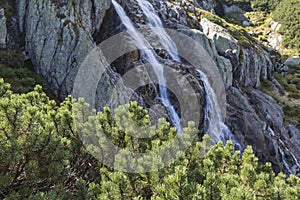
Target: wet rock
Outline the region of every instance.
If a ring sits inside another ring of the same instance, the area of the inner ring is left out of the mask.
[[[6,21],[5,12],[3,8],[0,8],[0,49],[2,48],[6,48],[7,36],[7,30]]]
[[[232,66],[230,60],[226,58],[219,55],[215,46],[215,45],[212,40],[209,40],[207,36],[202,32],[198,30],[192,29],[187,29],[181,28],[180,31],[194,39],[199,45],[201,45],[206,52],[215,62],[220,71],[221,76],[223,79],[226,88],[232,85],[232,77],[233,79]],[[199,50],[199,55],[201,52],[201,50]]]
[[[273,129],[278,132],[284,132],[283,117],[283,113],[282,109],[277,103],[275,99],[258,90],[252,89],[247,92],[247,95],[250,97],[250,101],[255,105],[256,109],[257,110],[258,110],[266,116],[263,117],[270,116],[269,119],[268,123],[273,125],[272,126],[272,130]]]
[[[253,147],[255,154],[259,157],[262,162],[268,161],[272,162],[277,170],[281,169],[278,163],[280,162],[278,156],[276,156],[277,147],[272,138],[269,137],[267,130],[268,125],[265,121],[264,112],[265,107],[264,106],[268,107],[270,105],[264,102],[265,95],[256,90],[251,91],[248,96],[241,91],[235,88],[230,88],[227,92],[227,113],[226,122],[229,126],[238,140],[239,141],[246,146],[246,145],[250,145]],[[257,108],[255,103],[248,99],[249,97],[256,101],[264,101],[263,107]],[[269,107],[270,111],[275,112],[273,107]],[[271,119],[274,120],[278,120],[279,117],[277,116]]]

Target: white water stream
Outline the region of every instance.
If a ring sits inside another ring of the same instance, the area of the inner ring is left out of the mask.
[[[180,119],[168,97],[166,86],[166,80],[164,74],[164,68],[159,62],[156,57],[156,53],[152,50],[151,46],[142,34],[138,32],[122,7],[114,0],[112,0],[114,7],[122,22],[127,29],[131,33],[131,37],[134,42],[139,49],[143,49],[148,48],[147,50],[142,50],[142,55],[153,67],[153,69],[158,79],[161,99],[162,103],[168,111],[172,122],[180,133],[182,133],[182,128],[180,123]],[[198,72],[203,83],[206,95],[206,104],[204,109],[205,119],[205,123],[208,124],[206,128],[208,132],[214,143],[215,143],[221,140],[225,144],[227,140],[232,140],[235,145],[235,148],[242,151],[242,147],[237,141],[234,137],[232,133],[227,126],[223,123],[221,110],[215,93],[210,84],[205,74],[198,70]],[[169,35],[164,31],[162,22],[153,7],[148,1],[144,0],[136,0],[139,6],[143,12],[147,19],[148,23],[152,30],[158,37],[161,44],[167,51],[175,61],[180,62],[176,45]],[[157,32],[155,28],[160,28],[161,32]]]
[[[147,61],[153,66],[153,69],[158,79],[160,92],[160,95],[162,103],[165,107],[169,113],[169,114],[171,121],[176,128],[179,133],[183,133],[183,131],[181,125],[181,120],[178,115],[170,101],[168,97],[167,90],[167,85],[166,80],[164,74],[164,69],[163,65],[160,64],[155,55],[155,52],[149,48],[145,50],[142,50],[142,54]],[[114,0],[112,0],[113,6],[114,4],[115,9],[119,16],[122,22],[127,29],[131,33],[131,37],[134,42],[139,49],[143,49],[146,47],[151,47],[150,45],[143,35],[139,32],[137,30],[134,26],[132,22],[126,14],[126,13],[122,7]]]

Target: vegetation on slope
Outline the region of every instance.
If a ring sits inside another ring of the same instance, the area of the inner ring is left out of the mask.
[[[278,5],[272,15],[275,20],[279,22],[283,26],[279,29],[280,33],[284,35],[283,42],[284,47],[289,48],[291,48],[300,49],[300,1],[298,0],[284,0]]]
[[[285,75],[283,74],[274,73],[274,77],[282,87],[284,91],[281,95],[278,91],[278,89],[272,85],[272,83],[268,81],[262,81],[262,85],[261,89],[266,93],[274,97],[282,107],[283,108],[285,124],[292,124],[299,125],[300,123],[299,112],[300,114],[300,66],[294,66],[296,67],[291,67]]]
[[[6,49],[4,50],[0,50],[0,78],[2,78],[11,85],[11,90],[15,92],[20,94],[25,93],[32,91],[37,84],[41,85],[48,96],[49,96],[53,99],[57,99],[50,90],[46,81],[43,77],[35,73],[31,64],[30,61],[24,62],[24,55],[20,49]]]
[[[265,33],[266,32],[270,31],[269,24],[270,20],[272,19],[278,22],[283,26],[279,29],[279,33],[283,35],[282,47],[286,48],[283,53],[290,54],[295,54],[300,53],[300,31],[299,33],[300,25],[300,0],[285,0],[281,1],[277,0],[262,0],[264,1],[256,0],[251,0],[251,3],[256,12],[254,14],[255,18],[258,15],[264,15],[261,19],[265,20],[265,24],[256,24],[262,29],[266,29]],[[251,12],[246,15],[251,15]],[[286,50],[291,49],[292,51]]]
[[[278,22],[282,25],[278,33],[284,35],[282,45],[285,48],[294,50],[292,51],[285,50],[284,53],[291,54],[294,52],[294,54],[300,53],[300,0],[282,0],[284,1],[276,0],[222,0],[221,2],[225,3],[230,6],[231,5],[238,5],[236,4],[244,5],[250,3],[255,12],[250,12],[244,14],[250,18],[252,23],[253,23],[253,27],[247,28],[249,32],[250,31],[258,32],[258,36],[259,41],[263,43],[267,41],[266,34],[271,31],[270,27],[270,20],[272,19]],[[239,19],[234,12],[233,14],[228,14],[223,17],[227,20],[226,21],[234,24],[241,25],[240,19]]]
[[[270,12],[274,10],[280,2],[280,0],[249,0],[251,3],[252,7],[256,10]]]
[[[195,141],[183,155],[167,167],[156,172],[134,174],[121,172],[104,166],[87,153],[79,138],[73,120],[72,107],[83,111],[87,110],[87,106],[82,100],[72,105],[72,98],[67,98],[59,107],[43,93],[40,86],[35,87],[34,91],[24,94],[14,94],[9,89],[9,85],[0,79],[0,143],[1,147],[0,154],[0,198],[13,199],[255,199],[300,199],[300,179],[292,175],[288,178],[282,174],[275,175],[270,164],[260,165],[251,148],[247,147],[241,156],[239,151],[234,152],[233,144],[229,141],[225,147],[220,143],[211,147],[209,136],[204,136],[202,142]],[[145,152],[154,151],[167,144],[170,139],[174,137],[174,131],[165,120],[161,120],[159,126],[150,139],[138,140],[127,134],[117,125],[116,120],[109,109],[105,108],[97,117],[101,127],[105,127],[105,132],[112,141],[117,142],[122,148],[137,152]],[[129,116],[139,124],[149,124],[148,113],[140,108],[135,102],[126,106],[129,110]],[[190,133],[199,134],[192,125],[184,130]],[[76,127],[92,127],[89,120]],[[119,108],[116,113],[124,111],[124,109]]]

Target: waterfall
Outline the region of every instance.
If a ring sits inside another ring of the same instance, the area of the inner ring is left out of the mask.
[[[223,142],[224,146],[228,140],[232,141],[234,145],[234,149],[237,150],[238,150],[242,153],[243,153],[243,149],[244,150],[242,146],[234,136],[230,129],[229,129],[227,125],[222,122],[221,125],[222,132],[221,135],[221,141]]]
[[[203,83],[206,96],[206,103],[204,109],[204,122],[207,130],[214,143],[216,143],[221,140],[223,142],[224,146],[228,140],[232,141],[234,145],[236,150],[240,150],[242,153],[243,149],[242,146],[235,138],[233,134],[227,126],[223,123],[221,110],[215,93],[209,82],[207,77],[202,71],[198,70],[197,71],[201,80]]]
[[[286,156],[286,154],[287,153],[289,154],[294,162],[294,163],[300,170],[300,164],[294,154],[288,149],[286,144],[279,138],[276,137],[274,130],[270,127],[268,126],[267,130],[268,130],[269,135],[274,138],[275,136],[278,140],[278,142],[282,145],[278,145],[278,149],[281,155],[281,158],[285,168],[286,168],[289,174],[294,174],[293,171],[289,165]],[[284,147],[286,153],[282,150],[281,146]]]
[[[174,42],[166,32],[164,29],[162,22],[158,15],[157,15],[155,10],[151,3],[145,0],[136,0],[139,6],[142,10],[146,17],[149,25],[152,30],[153,33],[156,33],[160,41],[160,42],[167,51],[171,56],[173,60],[180,62],[180,59],[178,55],[178,52],[176,44]],[[160,28],[160,32],[157,33],[157,29],[154,28]]]
[[[153,69],[158,79],[159,85],[160,95],[162,103],[165,107],[169,113],[170,119],[173,124],[177,129],[178,133],[183,133],[183,131],[181,125],[181,121],[173,106],[170,101],[168,97],[167,90],[166,86],[167,86],[165,77],[164,76],[164,69],[163,65],[161,65],[157,59],[152,49],[151,51],[151,46],[145,38],[141,33],[137,31],[129,17],[127,16],[125,11],[124,10],[121,5],[120,5],[114,0],[112,0],[114,7],[122,22],[126,28],[131,34],[131,38],[139,49],[143,49],[147,48],[146,50],[142,50],[142,55],[153,67]]]
[[[282,149],[280,147],[278,148],[282,158],[282,161],[289,174],[293,174],[293,172],[290,167],[287,161],[284,153]]]
[[[145,49],[145,47],[149,48],[141,51],[141,55],[153,66],[153,69],[158,79],[161,100],[163,105],[165,106],[169,113],[170,119],[180,133],[183,133],[180,121],[181,121],[170,101],[168,97],[166,86],[166,80],[164,76],[164,69],[157,59],[155,53],[152,49],[151,46],[142,34],[136,30],[132,22],[126,14],[123,8],[114,0],[112,2],[116,11],[127,30],[131,32],[132,39],[139,49]],[[215,93],[210,84],[205,74],[199,70],[197,70],[202,81],[203,82],[206,96],[206,104],[204,108],[204,116],[205,130],[207,130],[214,143],[216,143],[221,140],[225,145],[227,140],[232,140],[236,150],[242,150],[242,145],[238,143],[234,136],[228,127],[223,123],[221,110]],[[156,13],[152,5],[147,0],[136,0],[146,17],[153,32],[156,33],[161,43],[174,60],[180,62],[176,45],[169,35],[164,31],[162,22]],[[161,28],[161,30],[158,34],[155,28]]]
[[[208,132],[214,143],[218,142],[221,138],[220,139],[221,129],[221,124],[222,120],[221,111],[219,108],[216,96],[206,76],[202,71],[198,70],[197,71],[198,73],[202,82],[203,82],[205,93],[205,99],[206,103],[204,109],[204,122],[206,126],[205,128]]]

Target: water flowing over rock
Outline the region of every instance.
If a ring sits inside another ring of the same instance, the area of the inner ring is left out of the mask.
[[[6,48],[7,33],[7,29],[6,22],[5,12],[3,8],[0,8],[0,49],[2,48]]]

